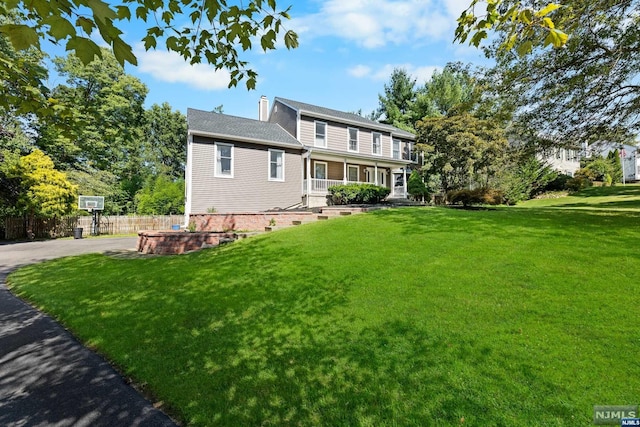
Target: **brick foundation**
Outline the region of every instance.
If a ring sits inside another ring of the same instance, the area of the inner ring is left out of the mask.
[[[235,240],[236,237],[234,233],[197,232],[171,231],[140,231],[138,234],[137,251],[144,254],[181,254],[187,252],[201,249],[204,247],[219,245],[221,240]]]

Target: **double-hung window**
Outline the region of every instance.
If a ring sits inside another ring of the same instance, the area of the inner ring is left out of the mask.
[[[220,177],[229,178],[233,178],[233,159],[234,145],[226,143],[216,143],[215,145],[216,149],[215,154],[216,159],[215,172],[215,176]]]
[[[318,147],[326,147],[327,145],[326,138],[327,124],[323,122],[320,122],[316,121],[315,124],[315,146]]]
[[[354,152],[358,152],[358,129],[356,128],[348,128],[348,151]]]
[[[349,165],[347,167],[347,180],[350,182],[358,182],[359,180],[359,166]]]
[[[393,139],[392,144],[392,158],[395,159],[401,159],[400,146],[401,145],[400,140],[396,139]]]
[[[380,155],[382,154],[381,141],[381,134],[373,131],[372,136],[372,153],[375,155]]]
[[[269,181],[284,181],[284,151],[281,150],[269,149]]]

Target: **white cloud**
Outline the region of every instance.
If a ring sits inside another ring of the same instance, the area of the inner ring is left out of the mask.
[[[352,41],[366,48],[374,48],[392,44],[398,44],[410,42],[427,42],[433,39],[452,39],[457,17],[468,6],[469,0],[329,0],[321,3],[320,10],[316,13],[292,19],[291,26],[303,37],[335,36]]]
[[[136,50],[136,55],[139,61],[138,67],[140,72],[149,74],[158,80],[173,83],[183,83],[194,88],[204,90],[218,90],[227,88],[230,80],[229,72],[225,70],[220,70],[216,71],[212,66],[205,64],[197,64],[191,65],[177,53],[166,51],[158,51],[154,50],[146,51],[141,48]]]
[[[371,68],[367,66],[363,65],[358,65],[356,66],[351,68],[347,70],[348,74],[357,78],[362,78],[368,76],[371,72]]]
[[[435,71],[440,71],[444,67],[438,66],[416,66],[412,64],[386,64],[374,72],[369,71],[366,75],[375,81],[381,81],[385,82],[389,81],[391,75],[394,69],[399,68],[405,69],[411,77],[415,78],[418,85],[423,85],[425,81],[429,80]],[[360,64],[358,67],[363,67],[368,68]]]

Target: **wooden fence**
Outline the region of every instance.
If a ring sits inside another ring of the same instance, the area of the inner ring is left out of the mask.
[[[25,218],[6,218],[4,222],[4,238],[9,240],[27,238],[29,229],[33,233],[32,238],[52,238],[74,236],[74,228],[83,228],[83,236],[91,234],[92,228],[92,216],[74,216],[69,217],[46,219],[36,218],[31,225]],[[181,225],[184,221],[184,215],[169,215],[165,216],[100,216],[99,234],[132,234],[142,230],[170,230],[173,225]]]

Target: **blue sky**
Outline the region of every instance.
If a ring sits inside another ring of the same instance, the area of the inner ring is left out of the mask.
[[[125,32],[125,40],[133,46],[139,62],[137,67],[127,65],[126,71],[142,80],[149,88],[146,105],[167,102],[175,109],[185,113],[188,107],[207,110],[223,105],[224,113],[257,119],[258,98],[264,94],[271,101],[278,96],[345,111],[361,111],[368,113],[378,107],[378,98],[394,67],[403,67],[416,78],[419,84],[424,83],[435,69],[440,69],[449,61],[480,64],[487,63],[478,49],[452,43],[457,17],[469,4],[471,0],[311,0],[307,1],[277,0],[280,9],[292,4],[290,12],[292,19],[284,24],[298,33],[300,46],[290,51],[283,47],[265,54],[260,48],[244,53],[244,57],[259,75],[256,91],[247,91],[243,81],[236,88],[228,89],[228,72],[217,72],[205,65],[190,66],[178,56],[161,49],[145,52],[139,40],[141,27],[134,21],[122,27]]]

